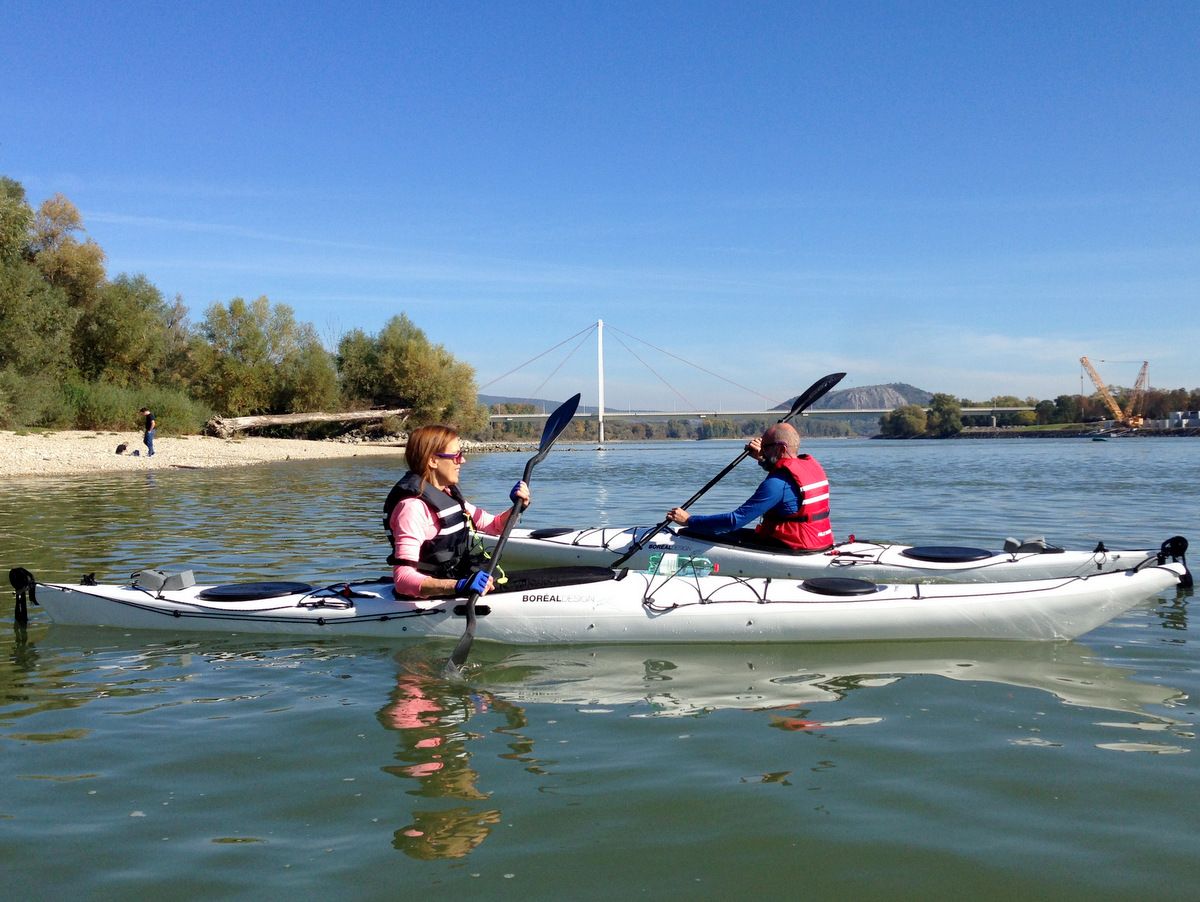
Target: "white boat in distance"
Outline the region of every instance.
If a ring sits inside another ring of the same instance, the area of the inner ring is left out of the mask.
[[[850,540],[826,552],[807,553],[734,544],[719,539],[666,529],[656,534],[623,565],[632,569],[650,569],[653,555],[676,554],[681,565],[689,559],[708,559],[720,575],[798,579],[841,576],[884,582],[1003,582],[1093,575],[1130,569],[1156,559],[1162,549],[1110,550],[1101,544],[1092,551],[1071,551],[1048,545],[1042,539],[1008,540],[1004,552],[946,545],[918,547]],[[570,566],[612,566],[655,527],[594,527],[590,528],[513,528],[505,544],[501,565],[506,570]],[[479,535],[487,549],[495,548],[496,537]],[[1186,549],[1186,540],[1179,537],[1167,541],[1181,541]]]

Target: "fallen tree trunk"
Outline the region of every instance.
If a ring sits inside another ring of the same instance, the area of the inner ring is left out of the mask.
[[[349,426],[355,424],[381,421],[390,417],[406,418],[412,409],[373,410],[333,413],[314,412],[279,415],[266,415],[239,417],[214,417],[205,424],[205,433],[227,439],[237,433],[265,427],[296,425],[326,422],[340,423]]]

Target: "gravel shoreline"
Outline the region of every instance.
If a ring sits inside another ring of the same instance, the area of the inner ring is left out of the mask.
[[[393,456],[402,467],[404,448],[402,443],[361,443],[244,437],[225,439],[197,435],[160,437],[155,440],[155,456],[146,456],[140,432],[70,431],[19,434],[0,430],[0,474],[7,476],[55,476],[158,469],[200,469],[248,465],[289,460],[329,459],[362,456]],[[123,443],[128,446],[124,454],[116,454],[116,448]]]
[[[154,457],[146,456],[140,432],[63,430],[54,432],[23,433],[0,431],[0,477],[58,476],[159,469],[200,469],[241,466],[280,461],[347,458],[362,456],[388,456],[396,458],[396,467],[405,467],[403,440],[371,442],[351,439],[321,441],[244,436],[227,439],[197,435],[156,437]],[[466,450],[475,452],[523,450],[531,445],[518,444],[463,442]],[[128,446],[124,454],[116,454],[116,448],[123,443]]]

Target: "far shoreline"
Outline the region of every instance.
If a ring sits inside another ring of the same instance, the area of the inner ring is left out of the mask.
[[[359,439],[306,440],[247,436],[224,438],[199,435],[161,436],[155,440],[155,456],[148,456],[139,432],[96,430],[27,431],[0,431],[0,473],[6,478],[29,478],[96,475],[112,473],[237,467],[297,460],[329,460],[372,456],[395,458],[397,468],[404,468],[404,440],[366,441]],[[463,442],[468,451],[517,451],[530,446],[516,443]],[[123,453],[116,452],[124,444]]]
[[[374,441],[352,438],[313,440],[245,436],[222,438],[200,435],[163,436],[155,440],[156,455],[147,457],[139,432],[74,430],[17,432],[0,430],[0,475],[7,478],[33,478],[179,469],[215,469],[299,460],[330,460],[372,456],[396,458],[396,467],[404,467],[404,440],[397,438]],[[1122,434],[1012,428],[962,432],[948,440],[1080,439],[1114,439],[1200,436],[1200,429],[1148,430]],[[522,452],[537,448],[533,441],[464,441],[464,449],[470,453]],[[671,445],[681,439],[595,441],[587,438],[560,442],[565,451],[593,446],[599,448],[636,444]],[[876,436],[831,436],[826,438],[856,438],[886,441],[946,441],[924,436],[908,438]],[[124,444],[123,454],[115,449]],[[685,439],[693,443],[707,440]]]

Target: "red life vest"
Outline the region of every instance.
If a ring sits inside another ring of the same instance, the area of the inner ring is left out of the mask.
[[[836,543],[830,522],[829,487],[827,476],[819,463],[808,454],[781,459],[770,473],[784,477],[792,484],[800,501],[800,511],[791,515],[765,514],[755,531],[761,536],[777,540],[792,548],[816,551],[828,549]]]

